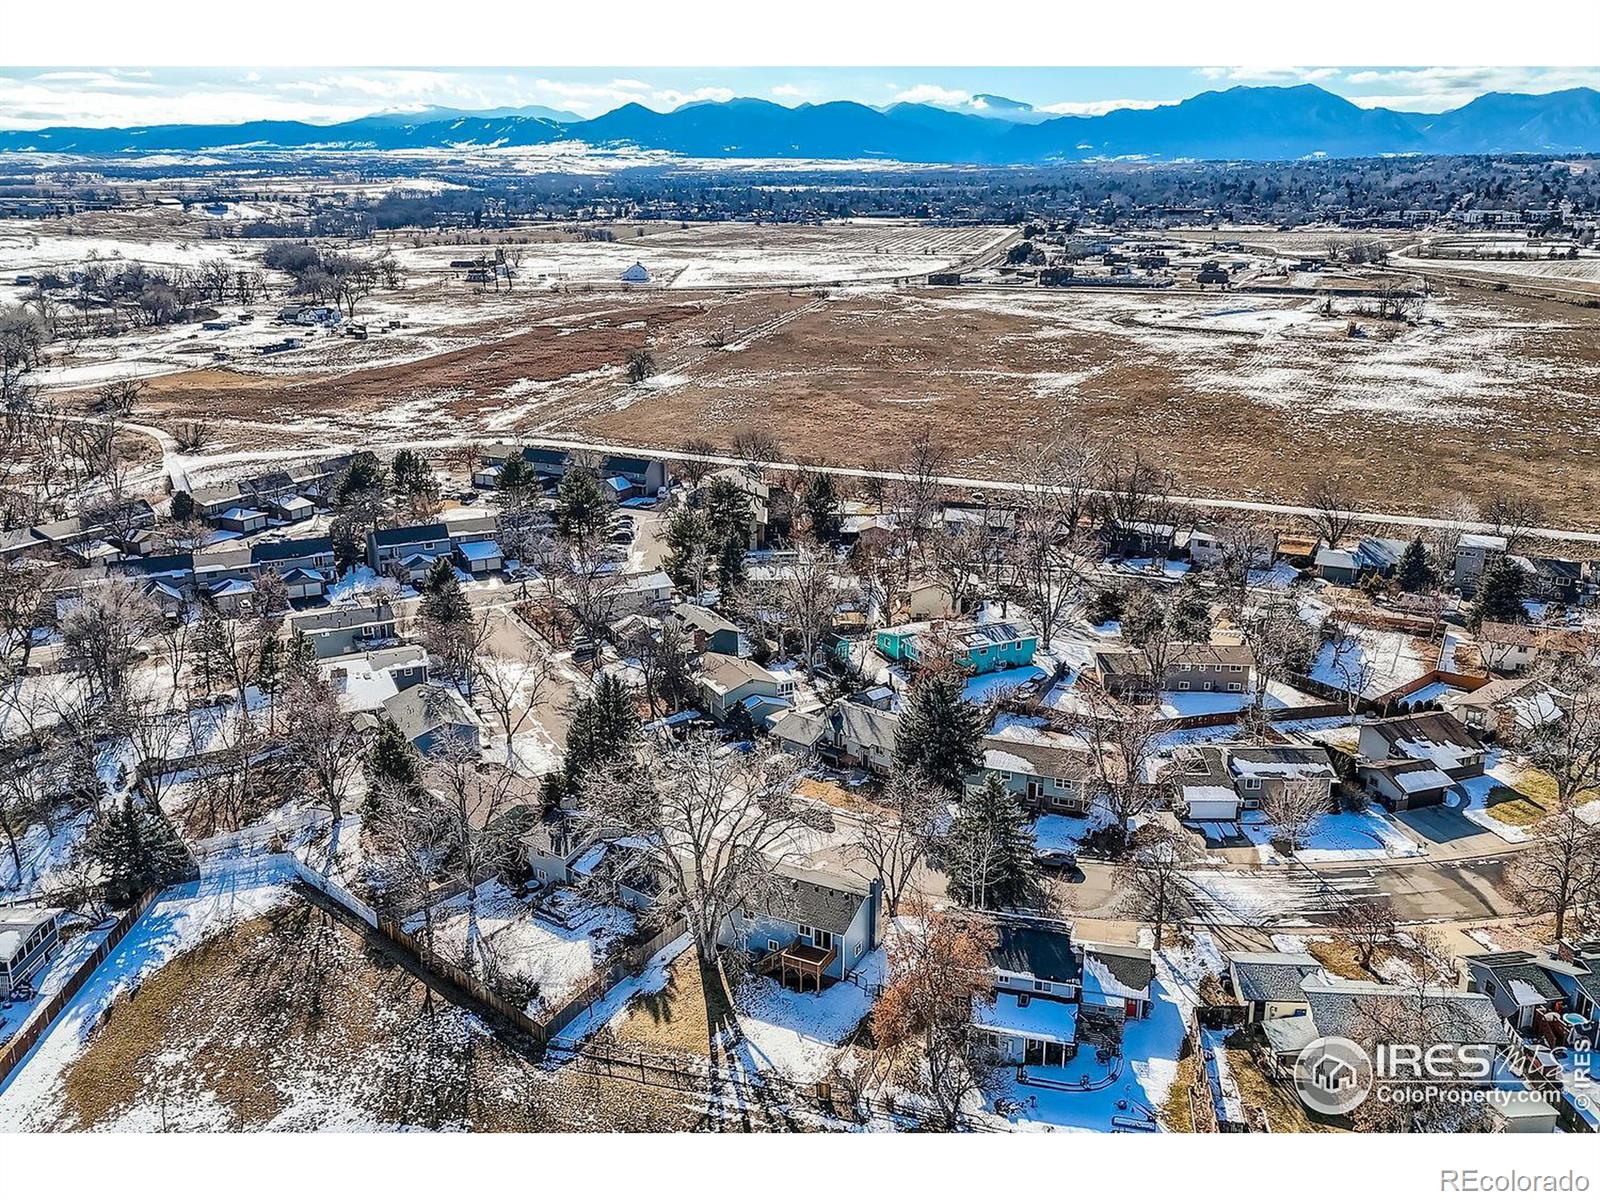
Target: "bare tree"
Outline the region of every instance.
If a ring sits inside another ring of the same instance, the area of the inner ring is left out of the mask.
[[[1328,800],[1318,782],[1310,779],[1291,778],[1272,782],[1264,791],[1260,809],[1279,838],[1286,842],[1293,853],[1298,851],[1306,837],[1328,811]]]
[[[514,739],[545,691],[552,674],[552,664],[541,643],[530,634],[518,632],[515,644],[515,654],[510,658],[479,651],[472,666],[476,680],[474,696],[488,705],[498,721],[507,743],[507,765],[514,767],[517,763]]]
[[[63,646],[89,688],[104,698],[120,695],[126,687],[128,674],[143,643],[153,636],[162,623],[161,614],[133,581],[115,577],[84,593],[62,621]]]
[[[1505,538],[1507,553],[1517,553],[1532,539],[1535,530],[1543,526],[1547,518],[1544,506],[1534,497],[1502,494],[1490,501],[1483,509],[1482,518],[1491,525],[1495,534]]]
[[[910,881],[936,842],[951,798],[918,771],[896,769],[878,799],[884,813],[881,819],[875,814],[860,821],[856,844],[877,878],[882,881],[886,910],[891,917],[898,915]]]
[[[302,672],[292,677],[284,703],[285,717],[284,739],[292,759],[311,779],[322,802],[328,807],[336,826],[342,819],[345,795],[356,775],[365,747],[365,741],[356,728],[352,716],[344,710],[332,685],[318,673]]]
[[[1181,921],[1190,910],[1190,899],[1183,876],[1195,857],[1189,841],[1181,833],[1153,820],[1141,827],[1135,835],[1129,854],[1117,870],[1117,880],[1127,911],[1137,919],[1149,922],[1153,928],[1155,951],[1163,949],[1167,929]]]
[[[1380,948],[1392,941],[1398,927],[1398,914],[1391,901],[1382,895],[1352,899],[1341,905],[1330,917],[1330,925],[1344,936],[1355,950],[1360,964],[1369,974],[1373,973],[1374,956]]]
[[[1340,541],[1349,535],[1355,525],[1357,516],[1352,495],[1341,479],[1334,474],[1324,479],[1312,488],[1306,496],[1306,505],[1311,508],[1318,533],[1326,540],[1330,548],[1337,548]]]
[[[713,456],[718,453],[717,448],[710,440],[699,436],[687,439],[682,446],[682,452],[685,457],[674,461],[674,472],[692,487],[697,487],[713,470],[717,469],[717,464],[705,461],[706,456]]]
[[[595,829],[622,829],[642,838],[653,866],[675,892],[703,970],[715,964],[720,930],[736,909],[784,904],[778,873],[800,831],[833,828],[827,807],[808,802],[796,794],[800,765],[792,756],[732,752],[712,734],[693,733],[681,743],[660,739],[644,744],[638,762],[617,764],[587,774],[581,791],[587,819]]]
[[[1116,837],[1125,839],[1132,821],[1154,810],[1162,797],[1162,786],[1150,777],[1149,764],[1163,727],[1157,707],[1124,705],[1095,681],[1081,680],[1076,690],[1080,703],[1070,722],[1085,744],[1086,783],[1096,809],[1108,816]]]
[[[1600,827],[1586,819],[1575,804],[1564,802],[1532,828],[1532,844],[1514,859],[1507,879],[1512,892],[1527,911],[1533,914],[1552,913],[1554,921],[1554,936],[1558,941],[1565,936],[1569,916],[1592,906],[1600,896]]]
[[[775,593],[786,623],[798,640],[803,661],[808,668],[815,665],[821,644],[833,625],[839,599],[839,562],[830,550],[813,544],[801,544],[797,559],[785,565],[775,581]]]

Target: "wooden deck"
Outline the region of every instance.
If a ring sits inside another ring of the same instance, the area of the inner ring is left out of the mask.
[[[758,973],[775,974],[782,985],[789,986],[792,977],[796,990],[803,992],[808,981],[819,995],[823,987],[827,970],[838,957],[837,945],[825,950],[797,940],[788,946],[769,953],[756,962],[755,967]]]

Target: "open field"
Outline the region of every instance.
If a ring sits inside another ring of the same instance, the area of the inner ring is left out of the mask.
[[[998,227],[944,228],[866,221],[816,226],[645,223],[606,241],[543,240],[527,243],[517,284],[500,292],[469,284],[450,261],[477,249],[395,237],[391,247],[407,266],[404,287],[367,297],[360,318],[376,331],[366,342],[315,331],[292,353],[258,356],[253,344],[283,335],[268,322],[281,297],[263,304],[255,322],[220,332],[185,326],[88,341],[40,371],[40,383],[70,393],[131,372],[151,377],[134,419],[165,430],[204,413],[216,422],[211,443],[188,464],[196,486],[286,453],[407,442],[439,449],[521,436],[568,435],[669,449],[699,435],[725,446],[746,425],[772,429],[790,455],[858,466],[894,461],[903,432],[926,421],[952,449],[951,474],[1004,477],[1019,448],[1046,430],[1138,444],[1174,469],[1180,492],[1293,503],[1330,471],[1341,475],[1368,509],[1422,513],[1465,495],[1479,503],[1514,487],[1541,495],[1554,526],[1593,529],[1600,487],[1594,451],[1600,417],[1600,313],[1550,300],[1447,286],[1411,326],[1363,316],[1358,299],[1244,294],[979,287],[928,289],[858,281],[923,273],[993,251],[1010,233]],[[185,240],[175,227],[146,230],[151,260],[259,253],[259,244]],[[133,229],[97,230],[73,239],[47,229],[34,251],[54,262],[102,243],[132,257]],[[630,386],[623,364],[639,348],[652,351],[657,374]],[[630,291],[615,276],[637,258],[652,271],[653,284]],[[1327,234],[1307,229],[1293,238],[1308,253]],[[5,260],[20,267],[28,249],[16,241]],[[859,282],[823,289],[811,284],[843,275]],[[1193,231],[1194,235],[1245,237],[1251,230]]]

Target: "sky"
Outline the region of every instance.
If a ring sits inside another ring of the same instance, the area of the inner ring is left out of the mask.
[[[1202,91],[1234,86],[1313,83],[1364,105],[1433,112],[1458,106],[1487,91],[1545,92],[1576,86],[1600,87],[1600,67],[1248,67],[856,68],[488,68],[0,68],[0,128],[36,128],[52,125],[125,126],[164,123],[232,123],[259,118],[331,123],[377,112],[412,111],[430,107],[474,109],[543,105],[589,118],[631,101],[664,111],[688,102],[752,96],[787,104],[849,99],[877,106],[916,100],[966,112],[983,107],[974,97],[987,93],[1025,102],[1050,113],[1081,115],[1178,101]]]

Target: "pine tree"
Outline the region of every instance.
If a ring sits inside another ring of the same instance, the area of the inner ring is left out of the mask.
[[[931,782],[953,794],[962,791],[967,778],[979,769],[984,728],[981,712],[963,698],[963,682],[959,675],[948,671],[924,671],[912,684],[896,737],[896,766],[903,770],[919,772]]]
[[[1018,799],[999,776],[990,773],[981,787],[963,790],[948,837],[948,893],[958,904],[985,909],[1018,907],[1028,899],[1036,878],[1032,824]]]
[[[819,472],[811,476],[804,491],[802,501],[810,523],[812,534],[819,543],[830,544],[836,541],[840,535],[842,522],[837,491],[831,475]]]
[[[296,628],[286,642],[283,657],[283,674],[286,680],[291,680],[315,674],[317,660],[315,648],[304,630]]]
[[[639,722],[632,700],[620,678],[602,675],[592,696],[584,698],[578,705],[569,728],[563,775],[568,793],[576,793],[585,774],[596,767],[618,761],[630,751],[638,732]]]
[[[471,618],[471,605],[448,563],[443,563],[449,573],[425,595],[420,607],[421,615],[426,624],[447,628],[463,624]],[[429,579],[430,585],[433,578],[431,574]]]
[[[106,903],[112,908],[126,908],[151,887],[159,886],[181,870],[187,858],[184,848],[162,815],[135,804],[131,793],[96,827],[89,843],[90,853],[103,872]]]
[[[1422,592],[1432,588],[1434,576],[1421,536],[1417,536],[1408,544],[1399,561],[1397,572],[1397,583],[1402,591],[1412,593]]]
[[[422,581],[421,589],[425,595],[435,595],[455,580],[455,571],[449,558],[439,558],[434,563]]]
[[[1477,621],[1521,621],[1525,616],[1523,601],[1526,594],[1526,580],[1524,570],[1510,556],[1502,556],[1489,566],[1482,577],[1475,607]]]
[[[696,587],[700,581],[696,576],[698,565],[703,560],[710,538],[710,532],[701,509],[684,507],[676,510],[668,520],[665,532],[665,539],[668,549],[664,565],[676,584],[686,587]]]
[[[420,765],[417,752],[395,723],[385,716],[379,720],[375,737],[368,754],[368,776],[370,784],[389,783],[409,792],[418,786],[420,781]],[[369,798],[373,792],[369,786]]]
[[[566,540],[581,546],[599,534],[604,527],[609,507],[608,500],[598,480],[586,470],[570,469],[562,478],[555,501],[555,522],[558,533]]]

